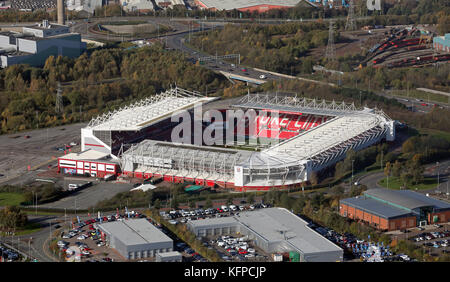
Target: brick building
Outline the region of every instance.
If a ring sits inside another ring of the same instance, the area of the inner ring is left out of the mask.
[[[450,218],[450,204],[445,202],[428,197],[422,194],[407,190],[400,191],[384,189],[369,189],[371,190],[365,191],[363,195],[352,198],[342,199],[340,202],[340,214],[351,219],[364,221],[381,230],[389,230],[387,231],[409,228],[425,224],[441,223],[448,222]]]

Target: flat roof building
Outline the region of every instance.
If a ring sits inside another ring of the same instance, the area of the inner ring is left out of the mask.
[[[121,255],[127,259],[136,259],[149,257],[153,257],[159,253],[173,252],[173,240],[145,219],[130,219],[128,220],[111,222],[98,224],[98,227],[101,231],[102,236],[104,236],[109,247],[116,249]]]
[[[364,192],[362,196],[340,200],[340,215],[350,218],[365,221],[379,229],[384,230],[394,230],[414,227],[420,224],[427,224],[448,222],[450,217],[450,204],[424,195],[413,191],[405,190],[371,189]]]
[[[158,262],[182,262],[182,254],[176,251],[172,251],[172,252],[161,253],[157,253],[155,257],[155,261]]]
[[[65,174],[82,175],[88,175],[94,177],[104,177],[111,174],[116,175],[120,172],[119,160],[114,158],[108,153],[104,153],[90,149],[89,149],[76,153],[70,153],[66,155],[62,156],[58,158],[58,171]]]
[[[202,237],[207,236],[239,233],[243,235],[248,235],[255,245],[268,253],[298,252],[300,256],[300,261],[317,262],[334,262],[343,260],[343,250],[339,247],[309,227],[307,222],[287,210],[283,208],[268,208],[255,211],[242,212],[232,217],[189,221],[187,225],[190,230],[197,236]]]
[[[51,56],[66,56],[71,58],[75,58],[81,55],[86,48],[86,43],[81,41],[81,35],[77,33],[71,33],[69,27],[64,25],[50,24],[46,19],[40,24],[35,26],[23,27],[22,32],[0,32],[0,59],[2,68],[15,64],[28,64],[32,66],[43,66],[47,58]]]

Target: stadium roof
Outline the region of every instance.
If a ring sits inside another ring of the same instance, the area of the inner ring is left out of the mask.
[[[239,9],[256,6],[263,5],[269,5],[289,7],[294,7],[303,0],[199,0],[203,5],[205,7],[209,9],[211,8],[215,8],[218,10],[228,10]]]
[[[333,101],[319,100],[302,97],[292,96],[287,96],[267,93],[265,94],[248,94],[240,99],[237,104],[233,105],[234,107],[256,109],[268,109],[281,111],[294,112],[305,114],[325,115],[332,116],[348,115],[350,113],[357,111],[356,107],[352,104],[347,104],[343,102],[339,103]]]
[[[341,203],[354,207],[358,209],[378,216],[383,218],[388,219],[399,217],[411,214],[412,213],[401,208],[397,208],[385,203],[369,198],[362,196],[350,198],[340,200]]]
[[[445,202],[434,199],[413,191],[405,190],[392,190],[380,188],[378,189],[371,189],[364,192],[363,194],[376,200],[385,202],[389,204],[411,210],[423,207],[433,207],[439,209],[450,209],[450,204]]]
[[[176,87],[160,94],[155,95],[132,104],[94,118],[90,121],[87,127],[99,131],[137,131],[149,126],[159,121],[164,118],[168,118],[173,114],[179,111],[193,108],[195,104],[209,102],[218,99],[217,97],[206,97],[196,92],[192,92]]]
[[[224,148],[219,148],[208,146],[202,146],[150,140],[146,140],[138,144],[134,145],[123,154],[122,158],[139,164],[143,167],[135,170],[137,171],[167,174],[177,176],[196,178],[205,178],[221,181],[228,181],[234,178],[234,166],[247,159],[253,152],[249,151]],[[154,160],[170,160],[170,165],[166,166],[162,163],[157,165]]]
[[[319,156],[324,153],[332,153],[331,150],[337,146],[352,146],[353,142],[357,142],[357,138],[367,132],[375,128],[386,121],[381,119],[379,115],[370,114],[370,113],[355,112],[355,113],[344,116],[337,117],[314,128],[313,128],[263,151],[267,155],[281,159],[286,163],[295,162],[299,160],[305,160],[312,159]]]
[[[101,229],[115,237],[122,242],[127,245],[136,245],[154,243],[172,241],[170,238],[154,226],[145,219],[128,219],[130,220],[119,221],[104,223],[98,225]]]

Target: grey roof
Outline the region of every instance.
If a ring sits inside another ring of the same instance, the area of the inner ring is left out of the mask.
[[[207,227],[211,228],[225,226],[229,226],[233,224],[239,224],[244,226],[252,232],[260,236],[270,242],[281,242],[283,246],[290,246],[289,249],[296,249],[300,252],[307,254],[326,252],[342,251],[342,249],[313,230],[309,227],[307,222],[287,210],[283,208],[267,208],[254,211],[242,212],[232,217],[226,217],[220,218],[190,221],[189,224],[194,227]]]
[[[446,209],[450,208],[450,204],[437,200],[428,197],[422,194],[413,191],[405,190],[392,190],[380,188],[378,189],[371,189],[364,192],[365,195],[371,197],[402,207],[412,210],[417,208],[426,207],[433,207],[441,209]]]
[[[207,227],[208,228],[216,228],[227,227],[232,225],[236,225],[239,223],[232,217],[222,217],[218,218],[209,218],[201,220],[192,220],[188,222],[188,226],[189,225],[195,228]]]
[[[215,8],[219,10],[228,10],[245,8],[254,6],[263,5],[272,5],[288,7],[293,7],[303,0],[201,0],[199,1],[209,8]]]
[[[353,198],[341,199],[340,203],[347,205],[372,214],[383,218],[388,219],[395,218],[407,215],[411,215],[411,213],[403,209],[397,208],[385,203],[369,198],[362,196],[357,197]]]
[[[183,255],[180,252],[176,251],[169,251],[171,252],[166,252],[158,253],[155,255],[163,258],[165,258],[180,257]]]
[[[446,209],[450,209],[450,203],[445,202],[434,198],[428,197],[426,195],[412,191],[408,190],[401,190],[403,191],[398,191],[402,196],[412,198],[410,199],[415,199],[423,202],[429,206],[433,206],[436,209],[440,209],[444,210]]]
[[[128,219],[128,220],[103,223],[98,225],[100,229],[109,234],[115,237],[122,242],[127,245],[138,245],[152,243],[165,242],[172,241],[170,238],[149,222],[145,219]]]

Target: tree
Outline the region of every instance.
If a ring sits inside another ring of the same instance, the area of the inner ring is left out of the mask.
[[[8,206],[1,210],[0,211],[0,228],[4,230],[7,229],[20,228],[24,227],[27,223],[28,222],[28,218],[26,214],[19,208],[15,206]]]
[[[233,204],[233,196],[232,195],[228,195],[227,200],[227,205],[229,205]]]
[[[399,177],[401,173],[402,169],[402,165],[397,159],[392,167],[392,175],[395,177]]]
[[[387,162],[385,167],[384,169],[384,173],[388,178],[391,174],[392,170],[392,166],[390,162]]]
[[[212,204],[211,198],[208,196],[205,203],[205,207],[208,208],[212,208],[213,205]]]
[[[155,209],[159,210],[161,206],[160,200],[158,199],[155,200],[153,205]]]
[[[246,197],[248,203],[253,204],[255,200],[255,196],[254,193],[250,192],[249,194],[248,192],[247,199]]]

